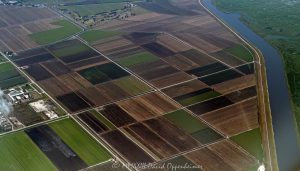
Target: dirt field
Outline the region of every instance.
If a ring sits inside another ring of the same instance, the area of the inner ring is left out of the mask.
[[[232,136],[258,127],[258,117],[257,100],[258,99],[254,98],[246,101],[223,108],[217,111],[216,111],[201,115],[200,117],[209,123],[214,127],[227,136]]]
[[[133,117],[137,120],[140,121],[150,118],[154,116],[158,116],[175,110],[179,108],[179,106],[161,94],[157,93],[151,93],[149,94],[133,98],[129,100],[118,102],[119,107],[120,106],[126,111]]]
[[[258,165],[257,161],[254,157],[247,154],[243,151],[240,150],[236,145],[231,142],[227,140],[224,140],[224,141],[216,143],[212,145],[208,146],[208,150],[209,149],[213,152],[218,155],[228,164],[235,170],[246,170],[254,166],[256,166]]]

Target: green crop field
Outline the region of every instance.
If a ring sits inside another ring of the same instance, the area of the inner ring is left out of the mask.
[[[226,12],[241,13],[241,20],[249,26],[253,30],[266,40],[280,52],[284,60],[287,78],[290,90],[291,98],[292,99],[299,133],[300,135],[300,64],[300,17],[300,4],[298,1],[288,0],[258,0],[254,1],[244,0],[213,0],[217,7]]]
[[[154,55],[148,52],[143,52],[141,53],[136,54],[126,57],[122,58],[119,60],[118,61],[119,64],[125,67],[129,67],[141,64],[143,64],[151,62],[158,60],[158,59],[159,58]]]
[[[129,94],[132,95],[137,95],[146,92],[151,91],[151,88],[149,86],[142,82],[138,80],[135,77],[129,76],[127,77],[126,77],[116,80],[114,83]]]
[[[254,59],[254,57],[251,51],[245,48],[245,47],[241,45],[237,45],[235,46],[224,50],[226,51],[226,52],[230,54],[247,62],[252,62]]]
[[[90,166],[102,162],[109,160],[111,156],[107,150],[99,144],[82,129],[80,127],[76,122],[70,119],[67,119],[49,124],[50,127],[56,132],[69,147],[73,149],[76,154],[88,165]]]
[[[101,114],[94,110],[88,112],[92,113],[99,121],[100,121],[105,125],[111,130],[115,130],[116,128],[112,123]]]
[[[75,44],[71,46],[69,46],[53,51],[52,52],[55,57],[62,58],[64,57],[73,55],[83,52],[91,51],[92,49],[84,44],[82,43],[78,44]]]
[[[251,154],[261,161],[263,160],[263,154],[261,138],[260,130],[261,129],[257,128],[250,131],[231,137],[231,139],[246,150]]]
[[[34,33],[30,35],[31,39],[32,39],[37,43],[41,45],[43,45],[55,42],[66,38],[71,36],[76,33],[81,31],[81,29],[76,26],[68,21],[66,20],[61,20],[51,23],[55,25],[61,26],[61,27],[45,31]]]
[[[22,76],[21,76],[19,72],[15,69],[13,65],[7,62],[8,63],[4,63],[0,64],[0,88],[4,89],[8,88],[22,84],[24,84],[28,81]]]
[[[77,13],[81,16],[86,16],[93,15],[106,12],[109,12],[122,9],[123,8],[125,4],[123,3],[102,3],[100,4],[96,4],[78,5],[66,6],[62,6],[61,9],[66,9],[70,11],[76,12]]]
[[[80,37],[88,42],[91,42],[89,43],[96,41],[112,37],[117,36],[119,36],[123,34],[122,32],[114,31],[98,30],[93,30],[85,32],[84,33],[80,35]]]
[[[195,118],[190,114],[183,110],[179,110],[165,115],[163,116],[172,122],[180,128],[184,130],[200,142],[204,144],[208,143],[213,142],[221,138],[222,138],[221,135],[218,134],[213,130],[199,120]]]
[[[211,99],[220,95],[221,94],[215,91],[210,91],[205,93],[197,95],[196,95],[192,97],[187,98],[179,101],[180,104],[184,105],[184,106],[193,104],[202,102],[206,100]]]
[[[7,171],[16,171],[20,170],[25,171],[34,171],[32,170],[41,171],[56,171],[57,169],[38,147],[34,144],[28,136],[23,132],[20,132],[0,137],[0,170]]]

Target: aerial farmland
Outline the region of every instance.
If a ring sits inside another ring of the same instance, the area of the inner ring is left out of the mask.
[[[195,0],[167,0],[138,1],[108,0],[103,2],[74,0],[53,2],[47,1],[25,0],[12,5],[0,5],[0,99],[10,109],[4,112],[0,109],[1,118],[11,125],[11,129],[5,129],[1,121],[0,151],[4,154],[0,161],[0,170],[60,170],[65,171],[86,170],[90,171],[163,170],[171,170],[177,166],[184,170],[225,171],[253,171],[262,165],[266,165],[265,148],[260,120],[262,109],[259,101],[260,93],[258,85],[257,56],[252,48],[229,30],[210,14]]]

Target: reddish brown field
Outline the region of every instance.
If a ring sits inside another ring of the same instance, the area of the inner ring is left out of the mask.
[[[169,96],[173,98],[174,97],[176,97],[189,93],[208,87],[207,85],[202,82],[198,80],[195,80],[191,81],[180,84],[161,90]]]
[[[132,98],[133,99],[118,102],[119,107],[120,106],[126,111],[133,117],[137,120],[140,121],[156,116],[157,116],[173,111],[179,108],[179,106],[173,102],[163,95],[158,93],[152,93],[141,96]]]
[[[220,157],[207,148],[205,148],[186,154],[185,157],[186,157],[197,165],[202,166],[202,169],[206,171],[233,171],[234,169],[229,165]]]
[[[258,127],[258,117],[257,100],[258,99],[254,98],[248,100],[241,103],[238,103],[216,111],[201,115],[200,117],[209,123],[221,132],[228,136],[232,136]]]
[[[182,152],[183,151],[190,150],[201,145],[200,143],[180,129],[174,125],[164,118],[160,117],[161,118],[157,118],[144,121],[143,123],[149,127],[151,129],[157,134],[165,139],[168,143],[173,145],[176,149]]]
[[[131,125],[128,127],[124,129],[134,137],[139,140],[142,144],[152,151],[154,154],[160,158],[163,158],[168,157],[177,153],[178,153],[178,151],[163,139],[147,127],[141,123],[139,123]]]
[[[248,154],[247,154],[234,144],[231,142],[227,140],[225,140],[208,146],[208,150],[209,149],[213,152],[219,156],[228,164],[235,170],[246,170],[258,164],[256,159]]]
[[[249,87],[254,86],[256,83],[256,79],[254,74],[250,74],[252,75],[247,75],[234,79],[217,84],[213,85],[212,88],[219,92],[223,94],[231,93],[231,92],[243,89]]]

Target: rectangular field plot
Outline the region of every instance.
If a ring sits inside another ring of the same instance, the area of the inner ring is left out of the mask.
[[[4,63],[0,64],[0,87],[1,89],[5,89],[16,86],[21,84],[25,84],[27,81],[14,67],[12,64],[8,63]]]
[[[162,117],[157,118],[144,121],[143,123],[170,144],[174,146],[175,148],[181,152],[183,151],[190,150],[201,145],[201,144],[192,137],[182,130],[177,127],[166,119]]]
[[[218,170],[223,171],[233,171],[234,169],[220,157],[219,156],[219,155],[213,152],[207,148],[205,148],[186,154],[185,157],[187,158],[197,165],[201,166],[203,170],[214,171]]]
[[[222,108],[232,104],[234,103],[227,98],[223,96],[213,99],[209,100],[202,103],[196,104],[189,107],[187,108],[190,110],[194,112],[195,114],[200,115],[205,113],[208,112]]]
[[[125,111],[121,108],[115,104],[113,104],[111,105],[105,106],[105,107],[99,110],[99,113],[103,114],[109,121],[118,127],[119,127],[134,123],[137,121],[132,117]]]
[[[19,66],[24,66],[31,65],[46,61],[53,59],[54,59],[54,55],[53,57],[50,53],[45,52],[47,53],[44,53],[36,55],[29,57],[16,60],[13,61]]]
[[[177,126],[185,131],[191,135],[201,143],[204,144],[211,143],[216,141],[222,138],[222,136],[217,133],[199,120],[190,114],[185,111],[181,110],[175,112],[164,115],[165,119],[166,118]]]
[[[194,63],[195,63],[200,67],[211,64],[216,62],[218,62],[209,56],[195,49],[191,49],[191,50],[184,51],[179,53],[181,55],[185,57]]]
[[[137,123],[129,126],[126,128],[125,129],[128,133],[140,142],[154,153],[159,159],[165,158],[178,153],[179,151],[173,147],[155,133],[150,129],[141,123]]]
[[[189,93],[179,96],[175,97],[174,99],[178,102],[184,106],[191,105],[197,103],[198,103],[214,98],[220,95],[222,95],[221,94],[215,91],[210,88],[206,88],[193,92]]]
[[[79,71],[80,76],[81,75],[93,84],[97,84],[109,81],[110,80],[117,79],[126,76],[130,75],[130,74],[118,66],[112,63],[109,63],[105,64],[90,68]]]
[[[147,92],[152,90],[149,86],[144,83],[136,78],[132,76],[128,76],[130,77],[124,77],[120,79],[113,81],[114,85],[115,84],[123,90],[127,92],[129,94],[133,96],[136,95]]]
[[[154,162],[154,159],[144,151],[137,145],[126,137],[124,134],[119,131],[115,130],[117,131],[112,131],[104,134],[103,133],[102,138],[107,142],[120,154],[125,158],[126,158],[128,162],[133,163],[150,163]]]
[[[133,117],[137,120],[140,121],[151,118],[152,117],[162,115],[162,114],[177,110],[180,107],[165,96],[161,94],[157,93],[151,93],[141,96],[137,97],[127,100],[119,102],[118,101],[118,105],[126,111]]]
[[[159,58],[154,55],[148,52],[142,52],[140,53],[124,57],[117,60],[117,62],[121,65],[125,67],[131,67],[136,65],[143,64],[155,61],[155,60],[159,60],[157,59]]]
[[[62,140],[55,132],[46,125],[45,125],[27,130],[26,131],[27,134],[31,139],[44,153],[54,164],[59,170],[77,170],[85,168],[87,166],[68,145],[65,144]]]
[[[250,99],[246,101],[229,106],[225,108],[220,109],[220,110],[208,113],[200,116],[203,119],[218,130],[227,136],[231,137],[230,136],[238,134],[258,127],[258,117],[257,100],[255,97],[254,99]]]
[[[253,52],[251,51],[247,48],[242,45],[235,45],[235,46],[228,48],[224,50],[225,52],[230,54],[231,55],[232,55],[237,58],[238,58],[247,62],[251,62],[255,60],[254,59]]]
[[[262,138],[259,127],[255,129],[251,130],[235,136],[231,138],[233,141],[247,151],[257,159],[260,161],[263,161],[264,156],[262,146],[262,142],[261,138]]]
[[[49,124],[49,127],[61,138],[63,142],[69,146],[73,151],[75,153],[89,166],[109,160],[111,156],[108,151],[91,137],[82,129],[80,127],[76,122],[70,119],[66,119],[60,121]]]
[[[41,45],[52,43],[66,38],[80,31],[80,28],[79,28],[73,24],[66,20],[59,20],[54,22],[51,24],[59,26],[59,28],[52,29],[45,31],[34,33],[30,35],[31,39],[33,40],[37,43]]]
[[[233,69],[227,69],[229,70],[224,70],[224,71],[213,74],[205,77],[199,78],[199,80],[207,84],[208,85],[212,85],[221,83],[227,81],[243,76],[243,74]]]
[[[37,81],[40,81],[48,79],[53,77],[53,75],[42,66],[39,64],[34,64],[29,66],[25,69],[25,70],[29,75]]]
[[[174,52],[169,49],[158,43],[152,42],[154,43],[150,43],[142,45],[142,47],[148,50],[148,51],[153,53],[154,54],[155,54],[160,57],[164,58],[166,57],[175,55],[175,52]]]
[[[51,45],[47,47],[55,57],[59,58],[66,63],[70,63],[86,59],[97,56],[99,56],[101,55],[89,47],[78,40],[76,39],[71,39],[73,40],[69,40],[61,42]]]
[[[0,170],[21,170],[28,171],[35,170],[52,171],[56,171],[58,170],[54,165],[46,156],[43,152],[39,150],[39,149],[23,131],[18,132],[1,137],[0,146],[1,157],[0,164]]]
[[[58,96],[57,98],[68,110],[72,112],[76,112],[81,110],[89,108],[90,106],[87,102],[76,94],[74,93],[68,93],[70,94],[61,95],[63,96]]]
[[[122,35],[124,33],[117,31],[100,30],[92,30],[90,31],[85,32],[82,34],[80,34],[80,37],[85,40],[89,42],[90,43],[97,41],[98,41],[109,38]]]
[[[225,141],[218,142],[214,144],[208,146],[208,150],[209,148],[213,153],[217,154],[227,163],[236,170],[251,170],[255,168],[258,168],[258,163],[256,159],[250,155],[239,149],[240,148],[233,143],[227,140],[223,140]]]
[[[200,77],[211,74],[227,69],[229,68],[225,65],[221,63],[217,62],[215,63],[214,63],[207,65],[197,68],[187,71],[185,71],[189,74],[196,75],[194,76]]]
[[[63,75],[71,72],[71,70],[64,64],[58,60],[54,59],[55,60],[52,60],[42,63],[43,66],[54,75],[57,76]]]
[[[150,81],[153,85],[159,88],[163,88],[173,85],[188,81],[189,80],[193,79],[193,77],[183,72],[177,72],[173,74],[172,74],[162,77],[155,79]]]

